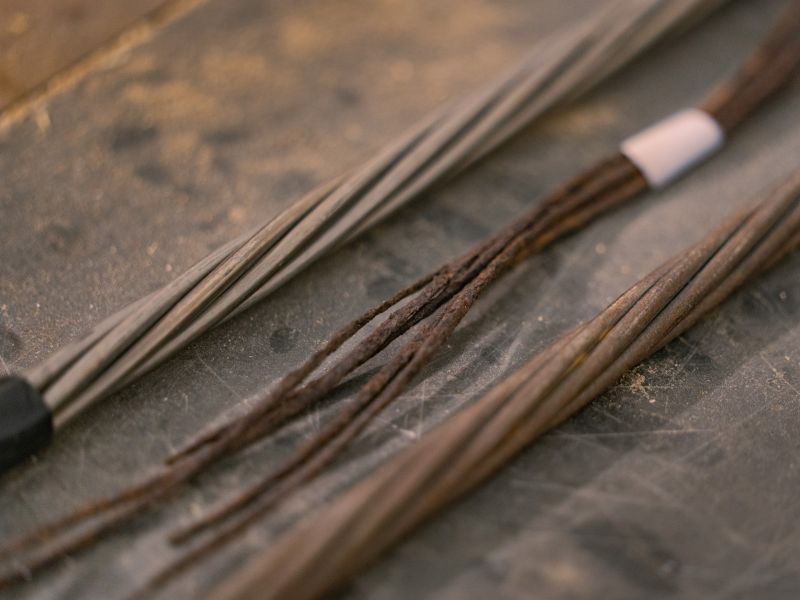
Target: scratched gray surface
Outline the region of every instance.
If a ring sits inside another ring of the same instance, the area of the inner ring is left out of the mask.
[[[470,89],[540,36],[582,13],[592,1],[359,1],[347,3],[216,0],[49,105],[50,129],[23,123],[0,140],[0,369],[30,366],[110,312],[152,289],[252,222],[274,213],[314,184],[352,165],[441,101]],[[343,591],[345,598],[548,598],[609,597],[795,598],[800,596],[800,282],[796,255],[743,290],[699,326],[636,370],[577,417],[529,449],[486,486],[418,532]],[[542,191],[608,152],[622,136],[696,99],[752,47],[782,2],[738,0],[706,24],[663,45],[587,98],[533,127],[484,163],[318,264],[266,302],[200,340],[173,360],[75,422],[47,452],[0,480],[0,534],[7,536],[128,483],[205,424],[237,406],[295,364],[334,329],[416,276],[499,227],[532,203]],[[722,155],[673,189],[611,215],[517,270],[494,288],[409,393],[386,412],[332,472],[221,555],[167,589],[164,598],[192,598],[297,518],[472,399],[578,320],[590,317],[634,280],[791,170],[800,156],[800,89],[796,86],[744,128]],[[170,526],[272,466],[347,400],[351,387],[277,436],[214,470],[175,502],[2,598],[119,598],[174,554],[162,538]]]

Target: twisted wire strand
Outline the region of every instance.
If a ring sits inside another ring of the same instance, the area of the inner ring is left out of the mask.
[[[640,281],[591,321],[564,336],[472,405],[456,414],[329,505],[287,532],[261,554],[239,569],[210,595],[213,600],[247,598],[257,590],[260,598],[314,599],[340,585],[432,514],[485,480],[524,447],[583,407],[626,372],[689,328],[744,283],[775,263],[800,244],[800,170],[757,207],[742,212]]]

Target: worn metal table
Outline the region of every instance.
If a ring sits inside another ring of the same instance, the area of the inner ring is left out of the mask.
[[[154,288],[254,222],[275,213],[315,183],[342,172],[436,105],[477,85],[534,41],[594,5],[591,0],[554,1],[406,0],[302,1],[214,0],[49,104],[47,118],[17,125],[0,140],[0,369],[31,366],[104,316]],[[345,598],[545,598],[608,597],[797,598],[800,589],[800,258],[796,255],[736,295],[692,332],[649,360],[576,418],[529,449],[486,486],[418,532],[344,591]],[[197,430],[285,372],[337,327],[413,278],[507,222],[553,184],[604,154],[621,138],[664,114],[695,101],[750,50],[783,3],[737,0],[706,23],[666,43],[586,98],[531,128],[486,161],[321,262],[265,302],[196,342],[173,360],[72,424],[47,452],[0,480],[0,535],[7,536],[129,482]],[[613,214],[518,269],[494,288],[416,385],[377,422],[332,472],[222,555],[170,588],[164,598],[191,598],[297,517],[465,404],[577,321],[591,316],[637,278],[794,168],[800,155],[800,88],[796,86],[747,125],[720,157],[669,191]],[[144,518],[3,598],[121,598],[172,553],[162,534],[186,513],[272,466],[337,407],[334,401],[298,421],[284,433],[221,465],[166,510]]]

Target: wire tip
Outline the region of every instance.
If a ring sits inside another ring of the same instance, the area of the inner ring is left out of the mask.
[[[52,414],[37,389],[25,379],[17,376],[0,377],[0,475],[48,444],[53,434]]]

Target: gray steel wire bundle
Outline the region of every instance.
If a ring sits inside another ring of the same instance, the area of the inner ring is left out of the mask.
[[[60,427],[94,403],[158,365],[202,333],[264,298],[323,254],[361,232],[446,177],[470,165],[557,104],[584,91],[618,69],[671,30],[722,4],[726,0],[617,0],[575,26],[538,44],[515,66],[483,90],[439,110],[359,168],[316,189],[265,224],[216,250],[168,285],[111,316],[82,339],[67,346],[24,375],[42,393],[53,414],[55,427]]]

